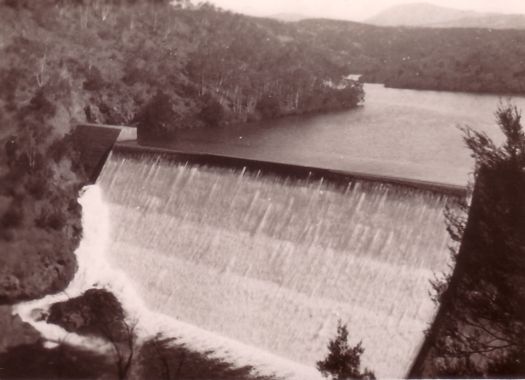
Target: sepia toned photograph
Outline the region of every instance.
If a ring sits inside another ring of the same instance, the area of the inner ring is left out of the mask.
[[[189,380],[525,379],[525,132],[521,115],[525,107],[525,0],[0,0],[0,379]]]

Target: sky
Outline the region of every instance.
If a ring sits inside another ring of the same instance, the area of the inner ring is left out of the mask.
[[[406,3],[425,2],[448,7],[486,12],[513,13],[525,13],[525,0],[430,0],[426,1],[416,0],[211,0],[211,2],[223,8],[242,13],[259,16],[265,16],[282,13],[299,14],[310,17],[321,17],[342,19],[347,20],[362,21],[392,6]]]

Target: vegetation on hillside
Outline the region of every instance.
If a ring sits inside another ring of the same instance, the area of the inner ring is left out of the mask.
[[[0,252],[0,303],[11,303],[18,300],[39,297],[45,294],[62,290],[72,278],[77,267],[72,253],[81,238],[80,207],[77,201],[77,194],[82,182],[82,170],[78,167],[70,136],[62,137],[56,131],[54,124],[59,116],[59,111],[47,94],[47,87],[40,88],[33,94],[15,83],[11,89],[3,87],[2,110],[3,123],[13,128],[5,139],[0,156]]]
[[[525,30],[500,30],[468,28],[422,28],[380,27],[343,21],[325,20],[304,20],[297,24],[298,31],[308,42],[317,44],[327,50],[327,54],[336,54],[348,67],[347,71],[356,74],[363,74],[363,80],[367,82],[385,83],[387,87],[510,94],[514,93],[525,94],[525,71],[523,65],[525,54]]]
[[[465,214],[450,214],[449,219],[449,230],[453,239],[461,243],[461,250],[453,250],[455,265],[453,274],[435,283],[436,299],[441,306],[435,326],[429,332],[430,351],[423,366],[413,375],[418,377],[521,378],[525,375],[525,261],[525,184],[525,135],[521,122],[521,114],[514,106],[501,106],[497,113],[497,121],[507,140],[502,146],[496,146],[487,135],[468,129],[465,139],[476,161],[476,181],[471,209],[468,220]]]
[[[38,2],[26,2],[22,5],[10,6],[11,1],[4,1],[0,18],[2,34],[6,36],[2,49],[4,54],[0,69],[15,82],[20,81],[33,90],[56,82],[60,88],[49,88],[48,92],[58,91],[69,92],[69,97],[62,97],[57,103],[62,119],[85,120],[109,124],[137,124],[144,129],[143,136],[164,137],[181,128],[245,121],[308,112],[318,112],[355,107],[363,98],[362,84],[345,79],[345,67],[314,45],[294,38],[294,26],[277,22],[265,21],[220,10],[209,4],[186,8],[173,6],[167,1],[86,1],[72,2],[49,0]],[[159,107],[163,116],[168,115],[169,121],[156,122],[150,131],[151,117]]]

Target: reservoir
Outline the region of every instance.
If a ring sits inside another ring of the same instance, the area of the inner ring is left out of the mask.
[[[499,143],[501,136],[494,114],[500,101],[506,101],[505,96],[396,89],[386,88],[378,84],[365,84],[365,105],[353,110],[327,114],[288,117],[283,119],[240,125],[180,132],[175,140],[161,145],[184,151],[212,153],[325,168],[440,182],[458,185],[466,185],[473,163],[463,141],[459,127],[468,126],[480,131],[484,131]],[[525,97],[513,97],[512,101],[519,108],[525,108]]]

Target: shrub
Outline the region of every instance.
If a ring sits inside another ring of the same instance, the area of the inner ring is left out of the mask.
[[[365,368],[364,372],[360,371],[361,359],[361,355],[365,352],[360,341],[355,347],[350,347],[348,341],[348,328],[339,321],[337,329],[337,334],[336,338],[330,341],[328,345],[329,352],[327,356],[324,360],[317,362],[317,369],[326,377],[335,380],[360,379],[376,379],[373,372]]]

